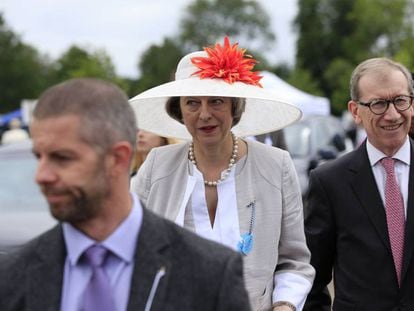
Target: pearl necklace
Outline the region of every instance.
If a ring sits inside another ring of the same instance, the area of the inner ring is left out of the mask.
[[[210,181],[204,180],[204,184],[207,186],[215,187],[220,183],[224,181],[228,176],[233,167],[237,157],[238,151],[238,138],[232,133],[233,142],[233,146],[232,153],[231,157],[229,161],[228,167],[224,173],[222,174],[221,178],[215,181]],[[193,142],[191,142],[189,146],[188,159],[197,167],[197,163],[195,159]]]

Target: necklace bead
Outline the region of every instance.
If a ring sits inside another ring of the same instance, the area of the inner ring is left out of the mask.
[[[220,179],[214,181],[210,181],[204,180],[204,183],[206,186],[215,187],[226,179],[231,171],[236,161],[236,160],[238,153],[238,138],[232,133],[233,142],[233,146],[231,158],[230,158],[228,166],[226,170],[222,175]],[[192,141],[189,146],[188,157],[190,161],[195,165],[193,166],[197,166],[197,164],[194,153],[194,146]]]

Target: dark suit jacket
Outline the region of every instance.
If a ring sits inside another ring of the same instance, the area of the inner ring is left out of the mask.
[[[244,288],[241,258],[237,253],[218,244],[203,239],[145,210],[138,242],[138,250],[135,255],[135,263],[128,305],[128,310],[144,310],[156,274],[161,267],[167,268],[165,275],[161,280],[157,289],[151,310],[250,310],[248,296]],[[0,270],[0,311],[36,311],[59,311],[63,278],[64,262],[66,254],[61,226],[59,225],[31,242],[12,258],[2,259]]]
[[[413,254],[414,242],[414,159],[413,144],[411,140],[411,162],[409,184],[409,193],[406,223],[405,250],[403,262],[401,289],[398,285],[388,236],[385,210],[370,166],[365,142],[358,149],[334,161],[327,163],[311,171],[307,206],[305,210],[305,230],[311,254],[311,263],[315,268],[317,273],[312,290],[308,297],[304,310],[309,311],[330,310],[330,298],[326,288],[332,277],[332,267],[334,274],[335,297],[332,310],[379,311],[414,310],[414,258]]]

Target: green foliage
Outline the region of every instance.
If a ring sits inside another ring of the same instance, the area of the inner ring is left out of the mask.
[[[413,6],[413,0],[299,0],[299,12],[295,20],[295,24],[299,34],[297,49],[297,66],[308,69],[315,81],[319,83],[324,94],[330,98],[335,112],[338,113],[346,108],[349,96],[348,83],[352,69],[359,63],[367,58],[384,56],[400,60],[413,71],[413,24],[412,20]]]
[[[401,48],[396,54],[394,57],[394,59],[403,64],[413,72],[414,72],[414,55],[413,51],[414,43],[414,39],[412,38],[407,38],[407,40],[406,40],[402,43]]]
[[[290,74],[288,80],[287,78],[287,82],[299,89],[300,89],[308,93],[318,96],[323,96],[317,81],[314,80],[308,70],[301,68],[295,68]]]
[[[230,37],[232,41],[237,41],[242,46],[249,49],[265,49],[270,47],[275,40],[275,36],[270,29],[270,17],[257,1],[245,0],[196,0],[188,6],[181,23],[180,34],[180,39],[187,52],[197,50],[213,44],[218,41],[222,41],[222,39],[226,34]]]
[[[68,79],[80,77],[92,77],[99,78],[111,81],[117,84],[123,89],[127,89],[128,85],[126,81],[116,76],[115,69],[108,54],[103,50],[99,50],[89,51],[76,46],[71,47],[55,62],[51,61],[45,56],[40,55],[38,51],[33,47],[22,42],[18,35],[9,29],[0,12],[0,113],[3,113],[20,108],[21,99],[35,99],[48,87],[54,84]]]
[[[112,81],[116,80],[116,76],[115,69],[108,54],[103,50],[98,50],[90,52],[75,45],[67,50],[56,62],[56,70],[55,74],[57,82],[60,82],[71,78],[90,77],[98,78]]]
[[[175,40],[166,38],[161,45],[151,45],[142,56],[138,66],[141,73],[141,78],[131,85],[129,92],[131,97],[147,89],[169,81],[174,80],[175,69],[180,59],[184,54],[180,47]]]
[[[19,37],[10,30],[0,12],[0,105],[0,113],[3,113],[20,108],[20,104],[21,100],[27,98],[29,99],[36,98],[43,89],[48,83],[49,76],[51,68],[46,58],[42,56],[32,47],[23,43]]]
[[[355,60],[358,62],[366,58],[374,56],[386,56],[393,57],[400,48],[400,42],[405,35],[404,31],[406,20],[404,19],[407,0],[376,0],[375,5],[372,5],[372,0],[358,0],[349,15],[349,21],[356,23],[358,27],[344,42],[349,49],[345,51],[349,55],[354,54],[355,50],[353,47],[357,46],[359,51]]]
[[[54,64],[53,81],[51,84],[59,83],[68,79],[86,77],[91,77],[110,81],[116,84],[126,92],[129,90],[129,81],[116,75],[115,68],[110,57],[104,49],[86,49],[73,45],[65,52],[61,56]]]
[[[349,12],[351,12],[356,0],[340,0],[336,1],[324,0],[299,0],[299,7],[300,9],[295,21],[299,34],[297,46],[297,65],[310,71],[313,78],[319,82],[324,92],[329,95],[331,90],[327,88],[324,82],[323,77],[325,71],[335,57],[344,57],[344,51],[342,44],[344,38],[348,38],[354,31],[357,25],[349,21]]]
[[[349,93],[349,82],[354,66],[349,60],[341,58],[336,58],[330,65],[324,74],[324,80],[328,82],[328,87],[332,88],[333,90],[331,97],[331,106],[333,114],[341,115],[342,111],[347,110],[347,104],[350,98]]]
[[[287,63],[282,63],[275,66],[270,66],[268,69],[269,71],[274,73],[279,77],[284,80],[287,80],[291,74],[292,73],[292,69],[290,67]]]

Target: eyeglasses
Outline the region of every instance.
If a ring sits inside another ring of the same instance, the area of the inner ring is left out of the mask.
[[[371,112],[377,115],[381,115],[385,113],[388,109],[390,104],[392,103],[398,112],[402,112],[410,108],[411,107],[414,96],[406,95],[400,95],[392,99],[386,100],[388,99],[375,99],[371,101],[366,103],[359,101],[357,101],[357,103],[363,106],[365,106],[369,108]]]

